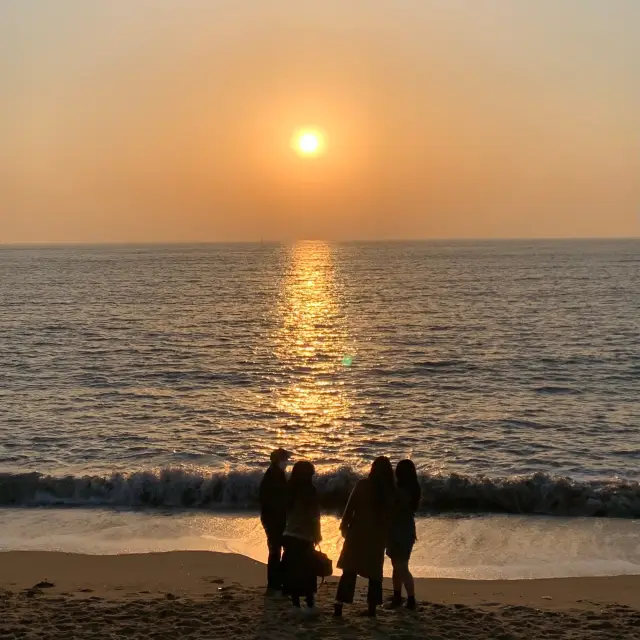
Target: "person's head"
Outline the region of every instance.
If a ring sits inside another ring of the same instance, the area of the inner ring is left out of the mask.
[[[294,464],[288,483],[289,501],[291,507],[299,499],[303,499],[308,496],[314,494],[315,490],[313,484],[313,477],[315,473],[314,465],[308,461],[299,461]]]
[[[393,468],[388,457],[384,456],[380,456],[373,461],[369,475],[369,479],[372,485],[374,501],[377,505],[381,506],[387,504],[392,497],[395,484]]]
[[[419,505],[421,497],[421,488],[418,480],[416,468],[413,462],[409,458],[399,462],[396,467],[395,474],[398,488],[406,491],[410,495],[413,511],[415,512]]]
[[[278,448],[271,453],[270,458],[271,464],[280,467],[283,471],[286,470],[291,454],[283,448]]]
[[[290,480],[293,484],[304,485],[310,485],[315,474],[315,469],[313,463],[303,460],[295,463],[292,470]]]

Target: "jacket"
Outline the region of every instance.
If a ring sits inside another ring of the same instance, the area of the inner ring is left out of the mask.
[[[284,535],[308,541],[315,544],[321,542],[320,515],[320,509],[315,488],[312,493],[297,500],[287,512],[286,525]]]
[[[277,465],[271,464],[265,473],[261,481],[259,488],[259,496],[261,520],[263,525],[268,533],[282,534],[286,523],[287,482],[285,472]]]

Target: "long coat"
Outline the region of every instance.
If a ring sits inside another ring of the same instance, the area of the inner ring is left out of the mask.
[[[341,570],[354,572],[363,577],[378,581],[382,581],[384,558],[388,534],[390,515],[392,505],[390,500],[381,506],[376,506],[369,479],[363,479],[357,483],[350,497],[341,522],[341,531],[346,538],[337,565]]]

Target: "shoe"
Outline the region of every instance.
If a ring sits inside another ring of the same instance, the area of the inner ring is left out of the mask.
[[[416,602],[415,597],[408,597],[407,600],[406,605],[405,605],[407,609],[412,611],[416,609]]]
[[[300,609],[300,614],[302,618],[309,619],[316,618],[319,614],[317,607],[305,607]]]
[[[334,606],[334,611],[333,616],[336,617],[342,617],[343,613],[343,605],[337,602]]]
[[[375,618],[377,614],[377,610],[378,609],[369,607],[365,610],[358,613],[359,618],[360,617],[366,617]]]

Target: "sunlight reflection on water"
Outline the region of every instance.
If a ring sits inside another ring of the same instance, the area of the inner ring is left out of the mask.
[[[287,416],[296,426],[295,430],[280,431],[280,444],[295,448],[300,455],[312,456],[319,451],[326,450],[325,443],[333,449],[345,434],[344,422],[352,417],[352,400],[349,386],[345,384],[346,373],[343,361],[354,352],[341,302],[342,294],[335,270],[332,247],[328,244],[305,242],[291,247],[288,257],[289,264],[281,289],[276,309],[279,320],[273,339],[273,348],[282,369],[295,374],[287,386],[276,389],[276,405],[279,412]]]

